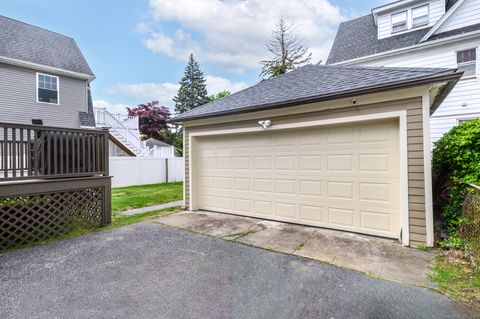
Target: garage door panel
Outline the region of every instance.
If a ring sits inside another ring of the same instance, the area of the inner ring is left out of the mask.
[[[271,170],[272,166],[272,157],[270,156],[255,156],[253,159],[254,165],[254,169],[259,170]]]
[[[345,172],[349,173],[353,172],[353,169],[354,155],[350,154],[328,154],[327,157],[327,171],[330,172]]]
[[[400,211],[398,121],[389,120],[314,128],[209,137],[202,137],[197,140],[198,156],[198,206],[202,209],[280,220],[391,237],[398,237],[400,228]]]
[[[323,159],[322,155],[300,155],[298,159],[299,159],[299,163],[298,168],[300,170],[308,171],[313,170],[319,172],[323,171],[322,170],[323,164],[322,165]]]
[[[354,228],[355,216],[355,211],[354,209],[335,207],[328,207],[328,224],[332,225],[333,226],[338,225],[344,227]]]
[[[283,155],[279,156],[275,156],[274,160],[275,164],[274,168],[277,170],[294,170],[295,168],[295,163],[296,159],[295,156],[286,156]]]
[[[295,203],[280,202],[276,202],[275,210],[276,216],[286,218],[296,219],[297,217],[296,211],[297,209],[297,204]]]
[[[300,217],[301,221],[307,222],[312,222],[321,223],[326,221],[326,219],[324,215],[324,207],[322,206],[308,205],[304,204],[306,205],[300,205]]]

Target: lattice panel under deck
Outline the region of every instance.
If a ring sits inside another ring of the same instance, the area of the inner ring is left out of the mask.
[[[52,237],[64,235],[72,230],[97,227],[102,225],[102,220],[105,194],[104,187],[92,187],[88,188],[42,194],[14,196],[0,198],[0,251],[7,248],[44,240]]]

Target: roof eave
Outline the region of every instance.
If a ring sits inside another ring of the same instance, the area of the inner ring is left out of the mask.
[[[209,114],[187,117],[183,118],[179,116],[170,120],[171,123],[182,123],[187,121],[203,119],[221,116],[224,115],[233,115],[252,112],[275,109],[301,105],[305,104],[321,102],[360,95],[378,93],[382,91],[398,89],[412,87],[430,83],[455,81],[452,88],[461,77],[463,73],[457,73],[455,69],[419,78],[381,85],[377,85],[353,90],[337,92],[320,96],[299,99],[275,103],[271,103],[257,106],[253,106],[232,110],[214,112]]]
[[[459,76],[456,78],[448,80],[442,88],[440,92],[441,93],[436,96],[435,96],[431,104],[430,109],[430,115],[434,113],[435,111],[441,104],[456,85],[465,72],[462,71],[460,72],[456,72]]]
[[[77,78],[84,80],[93,81],[96,77],[92,74],[86,74],[53,67],[45,65],[35,63],[7,57],[0,56],[0,63],[2,63],[17,66],[35,70],[45,72],[50,72],[61,75]]]
[[[347,60],[340,61],[331,63],[330,65],[345,65],[354,64],[366,61],[373,60],[387,56],[399,54],[408,51],[419,50],[423,48],[432,47],[443,44],[443,43],[458,40],[462,40],[467,39],[471,37],[475,37],[480,35],[480,30],[476,30],[471,32],[459,34],[452,36],[435,40],[432,40],[427,42],[423,42],[409,46],[373,54],[359,57]]]

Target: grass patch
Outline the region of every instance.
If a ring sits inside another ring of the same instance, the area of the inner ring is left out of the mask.
[[[420,244],[415,247],[418,249],[424,251],[431,251],[432,249],[432,247],[430,247],[424,244]]]
[[[145,185],[126,187],[112,189],[112,217],[115,217],[116,213],[132,209],[139,208],[181,200],[183,197],[183,182],[178,182],[176,183],[168,183]]]
[[[305,244],[305,242],[302,242],[298,244],[294,247],[295,252],[296,251],[298,251],[302,249]]]
[[[459,301],[470,302],[473,307],[480,310],[480,265],[478,259],[461,250],[452,250],[442,252],[437,258],[431,278],[437,285],[437,289],[441,292]]]

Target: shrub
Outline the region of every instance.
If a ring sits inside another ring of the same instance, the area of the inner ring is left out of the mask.
[[[469,189],[468,183],[476,184],[480,184],[480,119],[465,122],[453,128],[439,140],[435,143],[432,166],[433,172],[433,184],[436,196],[435,201],[441,208],[441,215],[447,235],[451,238],[444,243],[448,246],[456,246],[460,245],[462,241],[458,238],[458,231],[459,227],[462,223],[462,208],[465,196]]]

